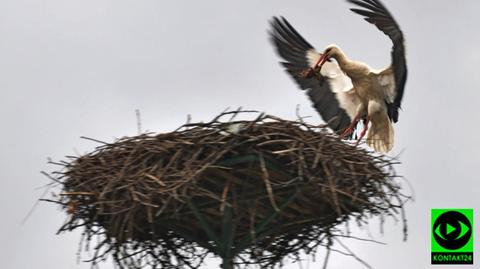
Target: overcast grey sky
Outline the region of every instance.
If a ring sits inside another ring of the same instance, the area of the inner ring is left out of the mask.
[[[302,115],[312,115],[311,122],[319,122],[320,118],[310,107],[309,101],[278,65],[279,60],[267,39],[268,20],[274,15],[284,15],[309,42],[321,49],[332,42],[338,44],[350,58],[366,62],[378,69],[390,62],[390,41],[376,29],[348,10],[349,4],[339,0],[186,1],[138,0],[0,0],[0,121],[2,125],[0,136],[0,258],[3,268],[87,269],[90,264],[76,263],[76,254],[79,232],[54,235],[66,216],[51,204],[40,204],[24,225],[20,222],[43,191],[36,188],[49,182],[39,171],[55,168],[46,164],[46,158],[61,159],[66,155],[89,152],[96,144],[80,139],[82,135],[110,142],[116,137],[136,134],[135,109],[141,109],[144,129],[161,132],[173,130],[185,121],[187,114],[192,114],[194,120],[207,120],[227,107],[242,107],[259,110],[287,118],[295,118],[295,106],[300,103]],[[403,151],[398,171],[414,186],[416,201],[408,205],[409,237],[407,242],[402,241],[401,225],[388,220],[383,235],[379,235],[377,221],[365,230],[355,231],[357,236],[372,236],[388,245],[348,242],[351,249],[375,268],[430,268],[430,208],[445,207],[475,208],[477,238],[480,233],[479,158],[480,55],[479,0],[422,0],[384,1],[406,34],[409,74],[400,119],[396,127],[396,145],[393,154]],[[350,258],[333,254],[329,268],[362,268],[361,264]],[[205,268],[217,268],[218,260],[207,261]],[[310,268],[319,268],[321,262],[310,262]],[[285,268],[299,268],[297,263]],[[476,255],[480,248],[476,239]],[[113,268],[108,263],[101,268]]]

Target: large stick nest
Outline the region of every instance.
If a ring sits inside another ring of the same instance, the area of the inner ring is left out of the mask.
[[[262,114],[253,120],[226,120],[226,116],[237,115],[239,111],[223,113],[209,123],[187,123],[172,133],[146,134],[119,139],[113,143],[103,143],[92,152],[80,157],[69,157],[68,162],[61,162],[62,170],[52,174],[52,179],[63,188],[55,200],[70,214],[60,232],[83,228],[83,238],[93,249],[91,263],[96,264],[111,255],[121,268],[144,268],[149,265],[153,268],[199,268],[206,254],[212,253],[237,264],[259,264],[263,269],[278,265],[286,257],[297,257],[301,251],[311,253],[320,245],[329,247],[338,225],[350,219],[364,224],[373,216],[387,217],[399,214],[406,198],[400,194],[400,187],[392,168],[392,160],[346,143],[320,126],[313,126],[300,121],[290,121]],[[100,239],[91,241],[96,235]]]

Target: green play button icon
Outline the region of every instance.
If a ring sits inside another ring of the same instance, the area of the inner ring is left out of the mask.
[[[473,264],[473,258],[474,251],[473,247],[474,243],[472,227],[474,227],[473,222],[473,209],[432,209],[432,240],[431,263],[434,264]]]
[[[456,230],[456,228],[452,226],[448,223],[446,225],[446,233],[447,235]]]

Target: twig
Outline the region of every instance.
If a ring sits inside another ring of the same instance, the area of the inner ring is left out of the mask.
[[[142,126],[140,110],[138,109],[135,110],[137,125],[137,133],[139,136],[142,132]]]

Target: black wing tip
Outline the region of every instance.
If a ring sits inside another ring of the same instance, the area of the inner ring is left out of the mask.
[[[270,18],[270,23],[273,28],[276,28],[281,27],[278,29],[282,29],[285,26],[290,26],[291,28],[291,24],[288,21],[284,16],[272,16],[271,20]]]
[[[379,0],[345,0],[350,3],[360,5],[358,4],[363,4],[372,6],[380,8],[384,8],[385,7],[381,1]]]
[[[349,10],[359,15],[366,17],[365,19],[370,17],[370,16],[365,14],[365,12],[370,12],[364,9],[354,8],[350,8]]]
[[[269,32],[270,42],[272,43],[280,57],[287,61],[299,66],[305,68],[309,66],[308,61],[306,57],[307,52],[314,47],[307,41],[298,32],[284,17],[280,16],[273,16],[270,22],[271,26]]]
[[[271,20],[270,18],[270,22],[273,26],[273,24],[277,24],[280,23],[280,19],[284,17],[278,16],[272,16]]]

